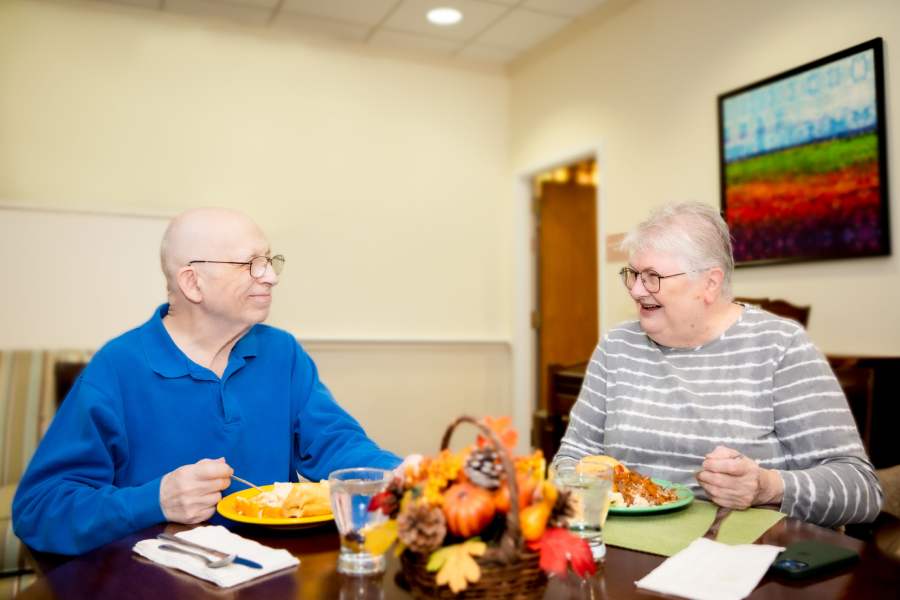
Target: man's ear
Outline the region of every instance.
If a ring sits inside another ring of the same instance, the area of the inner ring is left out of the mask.
[[[721,293],[722,286],[724,279],[724,273],[722,269],[718,268],[712,268],[707,274],[707,286],[704,295],[704,300],[709,304],[713,304]]]
[[[179,270],[177,277],[177,282],[179,290],[186,299],[192,303],[199,304],[202,299],[202,293],[198,274],[191,265],[187,265]]]

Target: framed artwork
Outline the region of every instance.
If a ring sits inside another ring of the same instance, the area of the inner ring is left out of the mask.
[[[737,266],[888,255],[890,250],[882,40],[878,38],[718,97],[719,140],[722,212],[731,230],[735,261]]]

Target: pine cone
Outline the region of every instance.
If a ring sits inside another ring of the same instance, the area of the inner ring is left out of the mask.
[[[501,484],[501,478],[504,473],[504,469],[498,453],[491,447],[486,447],[479,450],[473,450],[467,457],[464,468],[466,476],[474,484],[488,490],[493,490],[499,488]]]
[[[548,527],[561,527],[566,528],[568,525],[568,519],[575,517],[577,513],[577,499],[570,490],[564,489],[560,489],[558,495],[547,524]]]
[[[432,552],[442,545],[447,532],[445,516],[440,508],[429,508],[425,503],[410,502],[405,510],[401,512],[397,519],[399,539],[414,552],[425,554]]]

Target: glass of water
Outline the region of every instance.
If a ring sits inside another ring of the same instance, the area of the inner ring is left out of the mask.
[[[383,572],[386,566],[385,556],[381,555],[373,555],[365,549],[365,537],[368,531],[385,522],[389,518],[381,509],[369,510],[371,499],[376,495],[386,490],[393,473],[385,469],[364,468],[336,470],[329,475],[330,499],[341,542],[340,554],[338,559],[337,570],[341,573],[352,575],[368,575]]]
[[[569,519],[568,530],[586,540],[590,546],[595,560],[600,560],[606,555],[606,549],[602,535],[602,529],[606,519],[610,504],[613,485],[613,468],[595,463],[586,463],[575,459],[563,458],[550,465],[549,472],[552,483],[571,492],[575,498],[576,512],[575,516]]]

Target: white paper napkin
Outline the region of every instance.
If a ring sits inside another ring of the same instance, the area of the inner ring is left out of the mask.
[[[749,596],[783,548],[774,546],[750,544],[731,546],[703,538],[693,541],[690,546],[669,558],[636,584],[638,588],[688,598],[692,600],[741,600]]]
[[[210,581],[222,587],[231,587],[268,574],[298,565],[300,561],[285,549],[273,549],[233,533],[221,526],[206,526],[174,534],[179,538],[216,550],[230,554],[235,553],[241,557],[261,564],[263,568],[257,569],[233,563],[227,566],[213,569],[208,567],[201,559],[170,551],[160,550],[159,546],[168,542],[156,538],[139,541],[133,549],[137,553],[159,564],[181,570],[202,579]],[[186,548],[193,552],[203,553],[198,550]],[[212,560],[219,558],[211,555]]]

